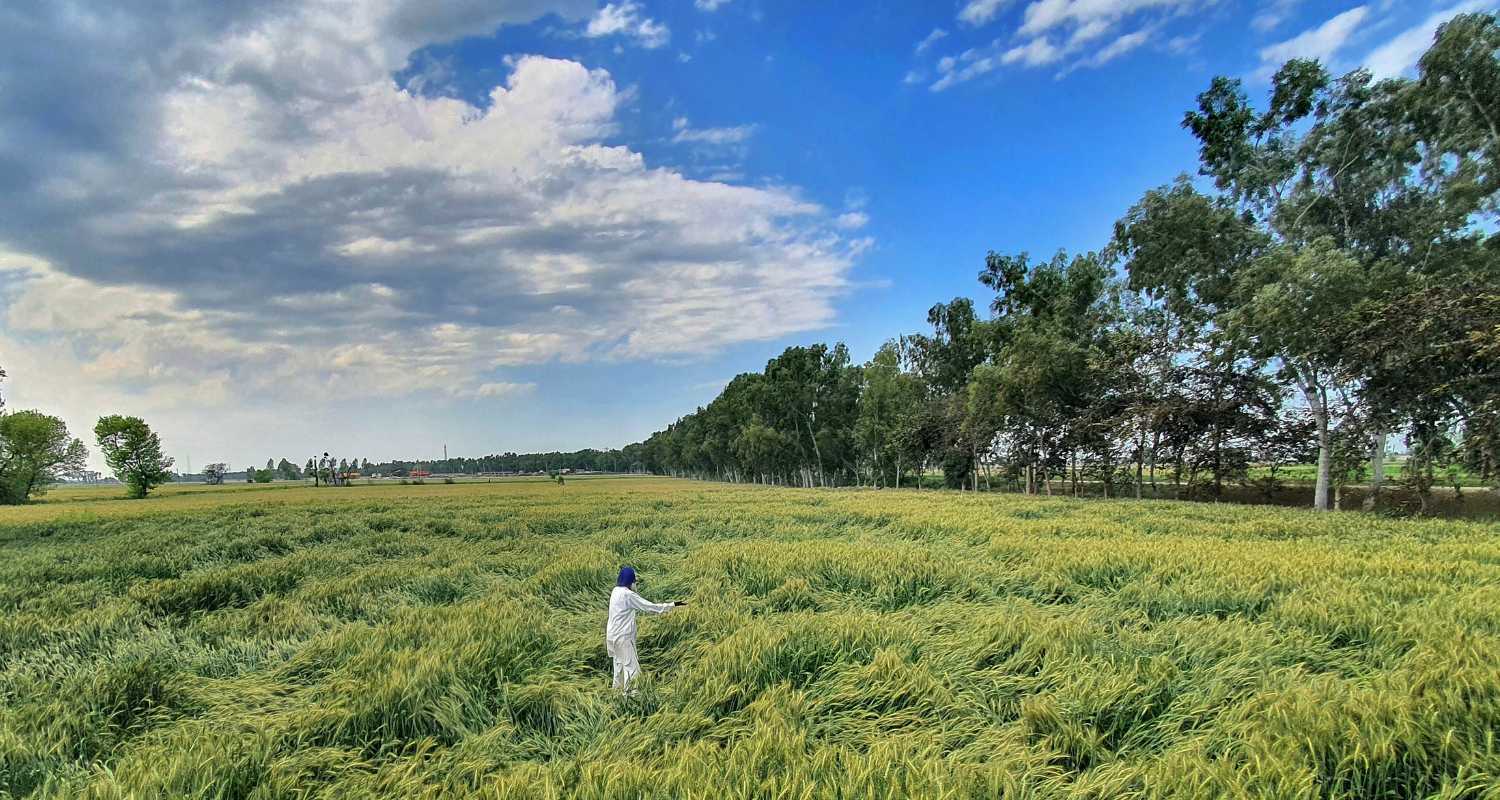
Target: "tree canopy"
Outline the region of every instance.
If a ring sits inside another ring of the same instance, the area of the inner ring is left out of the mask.
[[[127,488],[127,496],[137,499],[145,498],[151,489],[171,479],[173,459],[163,455],[159,438],[141,418],[129,416],[112,415],[99,418],[94,429],[96,437],[107,464],[116,476]]]

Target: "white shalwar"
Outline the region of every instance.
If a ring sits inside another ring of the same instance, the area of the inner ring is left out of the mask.
[[[673,603],[658,604],[650,603],[628,587],[616,586],[611,594],[606,632],[606,648],[613,661],[613,673],[612,688],[627,692],[630,683],[640,674],[636,648],[636,613],[643,612],[654,614],[664,614],[674,607]]]

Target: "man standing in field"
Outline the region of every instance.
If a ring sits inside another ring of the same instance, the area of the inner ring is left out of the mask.
[[[613,661],[613,676],[612,687],[626,693],[629,685],[640,673],[636,647],[636,613],[643,612],[654,614],[665,614],[680,603],[655,604],[644,599],[634,591],[637,579],[634,569],[625,565],[620,571],[616,586],[611,593],[606,631],[606,648]]]

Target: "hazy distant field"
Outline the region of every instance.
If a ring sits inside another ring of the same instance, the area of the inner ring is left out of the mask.
[[[110,500],[119,487],[58,490],[42,505],[0,509],[0,795],[50,797],[894,797],[1500,797],[1500,527],[1212,504],[1081,501],[943,492],[789,491],[655,479],[628,478],[311,489],[293,486],[168,487],[148,501]],[[689,598],[691,607],[641,624],[642,665],[656,680],[630,701],[610,692],[602,613],[615,570],[626,561],[641,569],[648,599]]]

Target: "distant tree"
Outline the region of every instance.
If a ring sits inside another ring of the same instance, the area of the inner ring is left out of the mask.
[[[269,483],[273,481],[275,477],[275,471],[271,469],[251,469],[249,471],[251,480],[256,483]]]
[[[206,484],[213,485],[218,485],[223,483],[224,476],[228,469],[227,464],[220,462],[207,464],[202,471]]]
[[[81,441],[69,436],[66,426],[62,420],[37,411],[27,410],[13,413],[0,412],[0,504],[18,504],[26,502],[31,496],[44,492],[48,486],[63,477],[75,475],[84,469],[87,452]]]
[[[273,458],[268,458],[266,465],[265,470],[270,471],[274,471],[276,468]]]
[[[127,497],[138,499],[146,497],[150,489],[168,480],[171,476],[172,459],[163,455],[159,438],[141,418],[110,414],[99,419],[94,429],[97,440],[107,463],[118,479],[127,486]]]
[[[980,446],[988,446],[990,437],[986,437],[973,424],[965,425],[968,385],[976,368],[988,360],[992,351],[994,326],[978,318],[971,299],[959,297],[946,304],[939,303],[930,308],[927,319],[932,328],[931,335],[917,334],[905,338],[916,372],[923,380],[926,397],[922,406],[919,438],[924,448],[924,462],[930,458],[942,465],[945,484],[952,488],[962,488],[974,473]]]
[[[948,394],[960,392],[967,383],[974,368],[985,360],[988,352],[988,329],[975,312],[972,300],[959,297],[946,304],[939,303],[930,308],[927,319],[933,330],[931,335],[916,334],[907,338],[917,370],[936,394]]]
[[[830,474],[848,467],[853,454],[852,429],[857,414],[858,370],[851,367],[847,347],[841,343],[831,348],[824,344],[788,348],[778,357],[768,362],[765,372],[765,407],[767,422],[788,436],[799,451],[800,482],[805,486],[829,485]],[[685,419],[689,434],[679,442],[677,461],[684,465],[693,463],[699,444],[697,422]]]
[[[276,465],[276,471],[281,478],[287,480],[298,480],[301,476],[296,466],[283,457]]]
[[[922,400],[923,391],[920,378],[904,369],[901,343],[895,339],[883,345],[872,360],[861,369],[864,382],[859,398],[855,437],[862,458],[868,455],[872,485],[882,485],[888,470],[896,486],[900,486],[903,468],[910,466],[907,449],[902,444],[902,427],[916,414]]]

